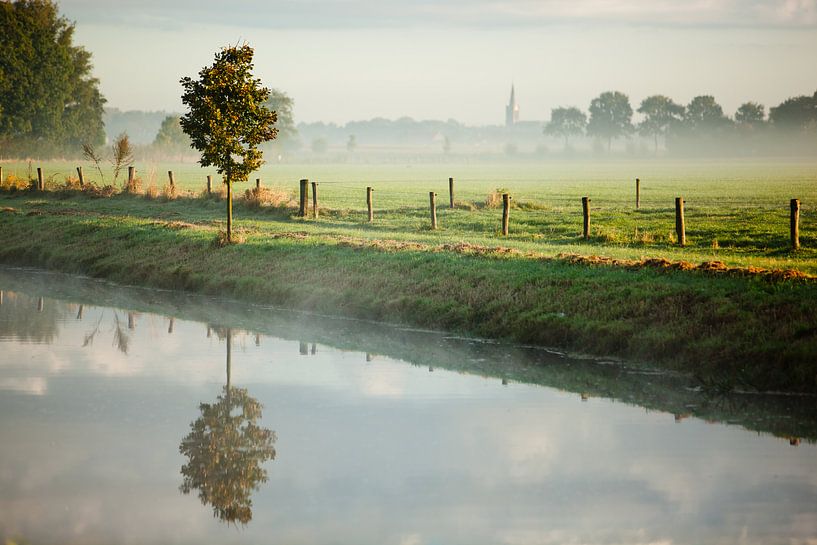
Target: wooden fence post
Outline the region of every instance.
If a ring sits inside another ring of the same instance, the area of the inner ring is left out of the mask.
[[[502,225],[502,235],[507,236],[509,232],[509,217],[510,201],[510,197],[508,193],[503,193],[502,196],[503,202]]]
[[[590,197],[582,197],[583,223],[583,239],[589,239],[590,235]]]
[[[796,250],[800,248],[799,233],[800,199],[791,199],[790,204],[790,235],[792,248]]]
[[[317,189],[318,183],[314,181],[311,182],[312,190],[313,212],[313,218],[316,219],[318,218],[318,194]]]
[[[209,175],[206,178],[206,186],[207,196],[211,195],[212,191],[212,177],[213,176]]]
[[[453,177],[449,177],[449,185],[450,205],[450,209],[454,209],[454,179]]]
[[[172,171],[168,171],[168,173],[169,183],[171,187],[175,186],[175,182],[174,175]]]
[[[133,185],[135,178],[135,167],[129,165],[128,170],[128,185],[129,189]]]
[[[3,180],[3,168],[4,167],[0,166],[0,184],[2,184]]]
[[[640,209],[640,179],[636,177],[636,209]]]
[[[373,222],[373,204],[372,197],[373,187],[366,187],[366,198],[368,213],[368,222]]]
[[[300,179],[300,191],[299,210],[298,217],[305,217],[308,204],[308,179]]]
[[[37,310],[38,312],[42,312],[44,308],[44,299],[43,297],[39,297],[38,299]]]
[[[679,246],[684,247],[686,242],[685,235],[684,203],[684,199],[680,197],[676,197],[675,200],[676,224],[676,234]]]
[[[437,230],[436,200],[436,193],[432,191],[433,192],[429,192],[430,203],[431,225],[431,230]]]
[[[84,179],[82,166],[78,166],[76,169],[77,171],[80,187],[84,187]]]
[[[258,178],[256,180],[256,192],[258,193],[260,192],[261,180],[262,179]]]
[[[42,169],[39,166],[37,169],[37,190],[40,191],[44,191],[44,182]]]

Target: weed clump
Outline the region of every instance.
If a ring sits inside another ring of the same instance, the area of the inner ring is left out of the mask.
[[[29,190],[32,186],[32,181],[18,177],[12,173],[6,176],[5,180],[0,180],[0,190],[9,192]]]
[[[159,191],[157,187],[152,180],[147,187],[145,191],[144,196],[147,200],[155,200],[159,198]]]
[[[165,184],[162,189],[161,196],[163,200],[168,201],[177,199],[179,197],[177,188],[175,184]]]
[[[255,188],[247,189],[244,194],[244,202],[247,207],[257,209],[264,207],[274,207],[278,208],[290,206],[293,202],[291,195],[287,192],[276,188],[256,187]]]
[[[135,177],[132,179],[126,180],[123,185],[123,193],[127,194],[136,195],[141,195],[143,192],[143,183],[141,177]]]
[[[225,231],[219,230],[211,245],[216,248],[222,248],[232,244],[240,244],[246,241],[245,237],[239,234],[234,232],[230,240],[228,240],[227,232]]]
[[[504,188],[497,188],[488,194],[485,201],[485,208],[499,208],[502,204],[502,196],[504,193],[508,193],[508,190]]]

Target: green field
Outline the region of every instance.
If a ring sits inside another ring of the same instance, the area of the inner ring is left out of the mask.
[[[260,225],[258,216],[249,217],[236,210],[237,226],[275,230],[300,229],[322,234],[431,243],[463,242],[491,246],[501,245],[548,255],[571,253],[633,259],[658,256],[694,262],[720,260],[731,266],[753,266],[767,268],[793,268],[812,274],[817,272],[817,161],[771,162],[747,161],[643,161],[573,162],[389,165],[343,164],[335,165],[285,164],[267,165],[251,178],[290,196],[292,205],[297,198],[298,179],[305,178],[319,182],[320,221],[302,221],[278,211]],[[201,193],[208,173],[218,180],[215,170],[189,163],[135,165],[144,187],[167,185],[167,170],[173,170],[180,192]],[[49,188],[76,174],[75,167],[82,163],[86,178],[101,183],[101,176],[86,162],[48,162],[42,164]],[[489,193],[505,189],[512,197],[510,237],[500,237],[501,208],[485,206]],[[789,199],[801,199],[801,251],[791,252],[789,244]],[[674,221],[674,197],[682,196],[686,203],[687,247],[682,249],[675,244]],[[584,195],[591,198],[591,240],[582,240],[581,199]],[[2,163],[5,175],[36,176],[36,163]],[[218,204],[211,203],[188,214],[190,221],[220,218]],[[438,231],[430,231],[428,191],[437,192]],[[366,224],[366,186],[374,187],[375,224]],[[455,177],[455,210],[448,210],[448,176]],[[635,210],[635,177],[641,178],[641,209]],[[239,196],[251,183],[235,185]],[[114,178],[109,170],[104,172],[108,184]]]
[[[272,207],[237,198],[234,206],[238,244],[220,247],[215,243],[225,224],[225,201],[217,196],[201,197],[205,171],[172,164],[179,185],[190,193],[179,198],[123,194],[98,199],[88,192],[59,190],[70,165],[44,164],[48,191],[0,191],[0,263],[38,266],[113,280],[120,283],[191,291],[318,312],[417,326],[540,345],[678,369],[696,376],[706,389],[743,388],[817,392],[817,281],[750,274],[743,268],[728,274],[682,270],[678,262],[722,261],[738,267],[792,268],[817,274],[817,223],[810,202],[817,202],[812,164],[656,165],[646,177],[646,167],[627,163],[582,166],[577,164],[424,166],[294,165],[270,167],[259,176],[284,199]],[[293,206],[298,177],[319,180],[320,219],[301,219]],[[509,237],[500,235],[500,208],[485,207],[486,196],[497,188],[507,189],[514,197]],[[624,258],[663,257],[669,266],[647,266],[641,263],[589,266],[559,254]],[[791,251],[788,240],[788,200],[793,194],[803,200],[801,250]],[[688,247],[679,249],[672,241],[675,194],[687,199]],[[581,195],[593,198],[593,238],[581,239]],[[439,230],[429,230],[428,190],[439,193]],[[375,186],[375,222],[366,223],[365,186]],[[642,210],[634,210],[632,170],[643,179]],[[448,173],[456,177],[457,208],[447,209]],[[26,167],[4,164],[5,173]]]

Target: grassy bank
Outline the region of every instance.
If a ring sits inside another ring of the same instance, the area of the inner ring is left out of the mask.
[[[801,438],[810,442],[817,441],[817,397],[793,395],[748,395],[702,388],[693,378],[678,373],[658,373],[625,364],[611,365],[609,361],[569,358],[557,353],[532,347],[491,342],[480,342],[427,330],[392,326],[375,322],[332,318],[319,315],[272,310],[268,307],[221,299],[194,296],[180,292],[159,292],[119,286],[82,277],[0,267],[0,288],[6,290],[6,298],[0,311],[15,316],[15,320],[0,320],[0,337],[25,339],[31,342],[71,342],[60,333],[63,321],[75,321],[82,304],[87,309],[101,303],[123,312],[122,323],[116,311],[107,315],[108,329],[127,339],[131,329],[124,330],[124,315],[134,313],[134,328],[163,324],[173,318],[200,322],[221,339],[229,327],[238,346],[253,343],[266,344],[267,336],[318,345],[319,354],[327,346],[359,354],[359,358],[347,360],[351,366],[387,357],[432,370],[443,369],[490,378],[497,389],[506,383],[521,383],[549,387],[576,394],[576,400],[594,397],[610,399],[668,413],[678,422],[687,417],[736,425],[788,439]],[[305,356],[297,343],[291,343],[292,355]],[[203,326],[199,342],[210,342]],[[46,298],[41,311],[38,302],[40,297]]]
[[[121,282],[223,295],[291,307],[429,327],[563,348],[571,351],[624,358],[690,371],[712,388],[746,387],[817,392],[817,284],[810,280],[771,280],[764,276],[677,270],[672,267],[647,267],[634,264],[592,265],[554,257],[545,245],[534,252],[522,246],[471,243],[451,243],[434,232],[363,225],[354,228],[332,219],[344,211],[331,209],[321,222],[297,220],[287,208],[237,208],[242,244],[218,248],[212,244],[221,225],[222,203],[211,199],[182,199],[166,202],[122,195],[105,199],[26,193],[0,196],[0,260],[92,275]]]

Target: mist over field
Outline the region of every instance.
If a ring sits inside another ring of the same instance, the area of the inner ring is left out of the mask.
[[[98,0],[65,0],[59,3],[60,15],[74,25],[73,42],[90,54],[88,78],[97,78],[104,125],[97,141],[85,126],[68,145],[46,146],[41,142],[56,131],[36,130],[16,146],[13,130],[0,140],[0,158],[76,156],[82,139],[99,145],[127,132],[138,156],[195,159],[181,132],[160,134],[182,112],[180,78],[195,75],[222,46],[246,42],[255,49],[255,74],[281,98],[270,106],[288,112],[279,122],[279,138],[267,146],[269,161],[347,162],[377,160],[537,160],[621,156],[631,158],[679,157],[812,156],[817,146],[817,0],[735,0],[682,2],[528,0],[420,2],[319,0],[311,3],[246,1],[233,6],[211,1],[140,2],[125,0],[110,6]],[[605,102],[594,115],[593,103],[607,94],[623,95],[625,103]],[[8,100],[4,116],[14,115],[20,106]]]

